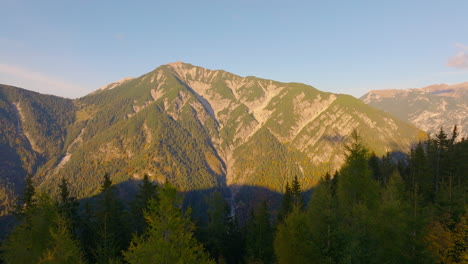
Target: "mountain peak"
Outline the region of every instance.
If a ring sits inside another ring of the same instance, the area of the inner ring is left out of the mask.
[[[431,134],[439,133],[438,132],[442,126],[446,130],[450,130],[454,125],[458,125],[458,130],[460,137],[466,137],[468,134],[468,128],[467,124],[468,108],[467,102],[468,94],[468,82],[454,84],[436,84],[420,88],[406,89],[398,90],[394,89],[388,90],[373,90],[361,97],[362,101],[375,107],[379,108],[415,125],[416,126]]]
[[[427,86],[422,88],[416,89],[424,92],[433,94],[433,95],[449,97],[460,97],[465,94],[468,94],[468,82],[462,82],[464,83],[452,84],[438,84]]]
[[[432,94],[437,96],[448,97],[460,97],[468,93],[468,82],[462,82],[464,83],[452,84],[446,84],[444,83],[431,85],[419,88],[401,89],[372,90],[360,98],[365,102],[368,103],[374,100],[380,100],[383,98],[391,98],[399,96],[407,96],[413,93],[423,93]]]
[[[169,66],[179,66],[186,65],[188,64],[181,61],[175,61],[177,62],[173,62],[166,64]]]
[[[117,81],[106,85],[99,88],[98,91],[106,90],[110,90],[122,84],[123,83],[128,81],[134,79],[134,77],[127,77],[122,79],[121,79]]]

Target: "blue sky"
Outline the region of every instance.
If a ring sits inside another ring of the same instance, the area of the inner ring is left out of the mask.
[[[163,64],[176,61],[182,61],[212,69],[222,69],[243,76],[250,75],[287,82],[300,82],[312,85],[320,90],[359,96],[372,89],[409,88],[420,87],[436,83],[456,83],[468,81],[468,1],[299,1],[222,1],[89,1],[46,1],[0,0],[0,8],[2,15],[0,30],[0,83],[13,85],[40,92],[74,98],[84,95],[104,85],[125,77],[137,77]]]

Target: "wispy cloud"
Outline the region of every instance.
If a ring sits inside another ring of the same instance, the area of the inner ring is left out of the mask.
[[[464,45],[460,43],[455,43],[455,47],[456,47],[463,50],[468,50],[468,46]]]
[[[459,69],[468,69],[468,46],[464,45],[460,43],[455,43],[456,48],[457,46],[458,51],[455,56],[449,57],[447,62],[447,66]]]
[[[27,89],[33,89],[39,92],[44,93],[49,93],[62,96],[69,97],[76,97],[82,95],[84,91],[82,87],[62,80],[56,77],[50,76],[46,74],[31,70],[20,66],[8,64],[4,64],[0,63],[0,70],[1,82],[7,81],[9,82],[4,84],[17,85]]]

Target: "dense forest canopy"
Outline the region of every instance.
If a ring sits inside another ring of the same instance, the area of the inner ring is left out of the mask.
[[[468,143],[466,139],[457,140],[456,126],[449,136],[442,130],[428,141],[417,144],[408,155],[407,159],[396,162],[387,154],[379,158],[363,145],[359,135],[353,132],[346,148],[346,163],[333,175],[325,174],[314,189],[311,199],[307,202],[302,188],[295,175],[290,175],[279,205],[274,205],[267,199],[257,202],[243,220],[239,214],[234,214],[222,191],[213,191],[205,196],[205,207],[196,212],[183,205],[183,195],[170,184],[157,185],[146,174],[139,185],[137,192],[132,201],[120,200],[117,188],[107,173],[103,175],[99,194],[91,199],[79,201],[71,195],[65,177],[60,184],[60,191],[56,198],[35,189],[31,178],[27,178],[25,189],[15,210],[18,223],[1,245],[1,258],[4,263],[386,263],[468,263],[468,216],[466,205],[468,162]]]

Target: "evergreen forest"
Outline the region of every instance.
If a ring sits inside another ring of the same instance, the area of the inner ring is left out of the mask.
[[[52,195],[35,188],[32,177],[27,177],[24,191],[15,208],[16,225],[0,244],[0,260],[4,264],[57,263],[96,263],[100,264],[137,263],[333,263],[468,263],[468,217],[466,197],[468,185],[468,139],[458,139],[457,127],[448,134],[443,130],[427,140],[414,146],[404,159],[396,159],[388,153],[380,158],[363,144],[358,133],[354,131],[348,144],[343,150],[346,154],[345,164],[336,172],[324,174],[318,184],[311,190],[304,190],[296,175],[285,175],[286,181],[279,205],[268,199],[259,200],[244,214],[237,214],[221,190],[206,192],[202,206],[192,206],[185,202],[184,194],[170,183],[156,184],[145,174],[133,199],[120,199],[119,186],[113,183],[109,174],[101,174],[100,193],[93,197],[79,200],[70,193],[68,179],[62,178],[57,195]]]

